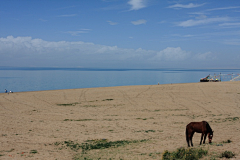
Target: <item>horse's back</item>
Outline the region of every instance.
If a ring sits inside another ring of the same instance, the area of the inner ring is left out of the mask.
[[[200,121],[202,122],[191,122],[186,126],[192,126],[197,125],[201,126],[201,125],[205,126],[209,123],[205,121]]]
[[[194,132],[203,133],[204,131],[205,129],[206,131],[206,125],[209,124],[205,121],[201,121],[203,122],[190,122],[186,127],[186,129],[191,130]]]

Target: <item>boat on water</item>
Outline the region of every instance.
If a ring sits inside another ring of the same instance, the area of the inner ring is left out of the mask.
[[[200,82],[219,82],[222,80],[217,79],[216,76],[212,77],[209,73],[209,75],[205,77],[200,79]]]

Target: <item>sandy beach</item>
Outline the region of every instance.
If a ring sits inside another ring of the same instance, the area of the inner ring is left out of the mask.
[[[208,122],[214,131],[213,144],[209,145],[207,140],[205,145],[201,145],[208,150],[208,156],[202,159],[209,159],[213,158],[218,159],[218,155],[225,151],[230,151],[236,153],[236,159],[240,159],[240,131],[240,82],[208,82],[204,83],[176,84],[159,85],[131,86],[77,89],[11,93],[8,94],[4,93],[0,93],[0,118],[1,122],[0,127],[0,159],[46,159],[51,160],[90,159],[162,159],[162,153],[166,150],[173,151],[180,147],[187,147],[185,132],[186,125],[191,122],[195,122],[204,120]],[[122,141],[132,142],[122,146],[88,150],[84,153],[82,148],[73,149],[67,145],[71,142],[80,146],[87,142],[97,141],[102,140],[112,142]],[[195,134],[193,140],[194,147],[199,147],[200,134]],[[229,139],[232,143],[223,143]]]

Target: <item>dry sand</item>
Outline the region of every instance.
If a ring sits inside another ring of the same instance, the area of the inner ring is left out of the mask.
[[[162,153],[166,150],[173,151],[180,147],[187,147],[185,136],[185,127],[189,122],[207,120],[214,131],[213,144],[209,145],[207,139],[207,144],[203,146],[208,149],[209,155],[206,159],[216,158],[216,156],[225,151],[233,151],[236,155],[236,159],[240,159],[240,135],[239,131],[240,127],[240,82],[209,82],[207,83],[175,84],[140,86],[131,86],[78,89],[47,91],[28,92],[0,94],[0,155],[0,159],[32,159],[67,160],[78,157],[79,159],[88,158],[96,159],[101,157],[105,159],[161,159]],[[107,149],[92,150],[82,155],[81,149],[74,151],[64,145],[64,141],[80,144],[87,142],[88,140],[105,139],[112,142],[126,140],[130,141],[137,140],[148,140],[143,142],[133,143],[116,148],[112,147]],[[200,134],[195,134],[193,140],[194,146],[199,148]],[[232,143],[222,143],[230,139]]]

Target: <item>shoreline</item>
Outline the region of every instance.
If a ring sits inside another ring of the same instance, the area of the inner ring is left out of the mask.
[[[85,89],[89,89],[100,88],[104,88],[119,87],[125,87],[140,86],[148,86],[163,85],[173,85],[188,84],[203,83],[207,83],[205,82],[193,82],[191,83],[176,83],[160,84],[154,84],[150,85],[152,84],[146,85],[131,85],[115,86],[100,87],[80,88],[76,88],[62,89],[46,90],[40,90],[26,91],[12,92],[15,93],[19,93],[34,92],[38,92],[53,91],[57,91],[66,90],[70,90]],[[231,81],[223,81],[221,82],[213,82],[216,83],[226,83]],[[7,93],[1,92],[0,93],[1,94],[5,94]],[[8,90],[8,93],[6,94],[11,94]],[[206,82],[209,83],[213,83],[211,82]]]

